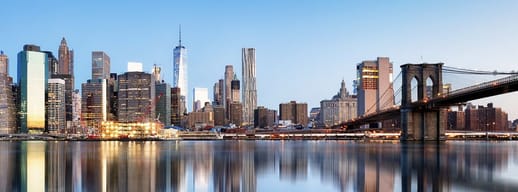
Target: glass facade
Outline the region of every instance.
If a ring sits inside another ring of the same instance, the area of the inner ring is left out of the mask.
[[[110,57],[105,53],[101,51],[96,51],[92,52],[92,78],[93,80],[98,79],[109,79],[110,77]]]
[[[27,51],[25,50],[18,53],[18,73],[19,95],[18,93],[19,100],[20,132],[24,133],[33,132],[38,133],[44,131],[46,122],[45,119],[46,113],[45,104],[47,91],[48,67],[47,54],[37,51]]]
[[[94,80],[89,80],[85,83],[82,84],[81,109],[81,120],[83,126],[89,129],[89,133],[98,133],[101,126],[101,121],[107,121],[108,117],[109,107],[109,97],[108,93],[109,89],[108,84],[106,79],[98,79]]]
[[[170,84],[166,83],[155,84],[155,89],[156,95],[155,99],[156,109],[157,116],[161,123],[162,122],[165,126],[171,125],[171,90]]]
[[[151,74],[142,72],[127,72],[123,74],[118,76],[118,84],[119,88],[118,95],[118,118],[119,122],[141,122],[156,118],[155,115],[155,108],[154,103],[152,103],[155,98],[155,91],[154,80]]]
[[[188,90],[187,63],[187,51],[185,47],[180,44],[179,46],[176,46],[173,52],[174,60],[173,71],[174,69],[173,80],[173,87],[177,87],[180,88],[181,93],[180,94],[186,98],[190,98],[188,96]]]

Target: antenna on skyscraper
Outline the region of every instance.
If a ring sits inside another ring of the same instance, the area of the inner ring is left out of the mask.
[[[179,26],[179,45],[181,48],[181,23]]]

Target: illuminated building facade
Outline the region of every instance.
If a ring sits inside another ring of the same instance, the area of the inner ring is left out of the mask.
[[[107,121],[109,114],[109,88],[108,84],[107,79],[97,79],[93,80],[89,80],[85,83],[82,84],[81,109],[81,118],[82,126],[90,130],[88,132],[98,133],[102,121]]]
[[[155,86],[155,82],[152,75],[148,73],[135,71],[133,72],[127,72],[123,74],[118,76],[118,120],[120,122],[126,123],[133,122],[142,122],[147,121],[151,119],[155,119]]]
[[[134,122],[128,123],[112,121],[103,121],[101,124],[101,134],[102,138],[139,138],[154,137],[158,135],[161,131],[163,129],[163,125],[161,123],[153,121],[141,122]]]
[[[380,110],[394,106],[394,91],[392,85],[392,80],[393,66],[388,57],[378,57],[377,60],[371,61],[364,61],[357,65],[357,93],[358,103],[357,108],[358,116],[379,111]]]
[[[47,54],[41,52],[39,46],[33,45],[24,45],[23,51],[18,53],[18,73],[17,75],[19,88],[18,93],[19,124],[20,132],[25,133],[39,133],[43,132],[46,126],[45,124],[46,110],[45,105],[47,90],[47,80],[49,76]]]
[[[65,115],[66,117],[65,104],[65,80],[61,79],[48,79],[48,83],[47,106],[47,131],[51,133],[64,133],[66,126],[66,120]]]

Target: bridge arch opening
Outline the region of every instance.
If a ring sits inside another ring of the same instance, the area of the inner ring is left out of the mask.
[[[418,101],[418,87],[419,83],[418,82],[418,78],[414,76],[410,82],[411,92],[411,101],[412,103]]]
[[[431,76],[428,76],[427,80],[426,78],[424,89],[425,87],[425,95],[424,99],[429,99],[434,97],[434,93],[437,93],[437,90],[435,90],[434,81]]]

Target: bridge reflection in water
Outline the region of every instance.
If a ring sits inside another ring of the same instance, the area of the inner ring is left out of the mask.
[[[31,142],[0,142],[0,191],[41,191],[46,188],[50,191],[440,191],[459,190],[518,191],[517,165],[518,143],[507,142],[460,141],[430,144],[370,143],[347,141],[202,141],[160,142],[43,142],[33,141]]]

